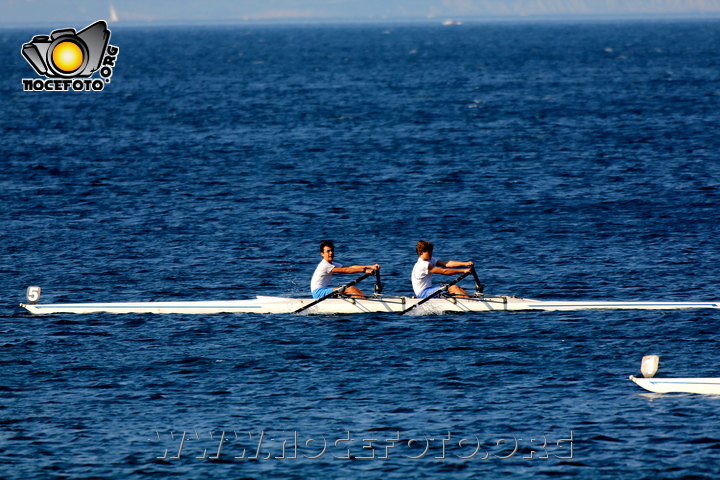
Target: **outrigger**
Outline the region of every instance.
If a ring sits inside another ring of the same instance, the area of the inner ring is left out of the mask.
[[[568,301],[538,300],[513,296],[486,295],[473,269],[446,285],[433,295],[424,299],[412,297],[383,295],[379,273],[376,273],[375,293],[366,297],[351,296],[342,293],[349,287],[372,275],[368,273],[320,299],[314,299],[262,296],[249,300],[157,302],[38,304],[41,287],[28,287],[27,292],[27,303],[19,304],[33,314],[39,315],[46,314],[71,313],[79,314],[94,313],[212,314],[219,313],[255,313],[278,314],[294,313],[317,314],[346,314],[361,313],[436,314],[448,312],[527,311],[568,311],[598,309],[612,310],[619,309],[654,310],[720,308],[720,302],[610,301]],[[475,278],[475,293],[466,297],[446,294],[448,287],[460,281],[472,272]]]

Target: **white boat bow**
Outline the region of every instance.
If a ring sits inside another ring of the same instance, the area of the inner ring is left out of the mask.
[[[643,357],[641,364],[641,372],[645,378],[640,378],[630,375],[628,378],[646,390],[656,393],[672,393],[676,392],[683,393],[711,394],[720,395],[720,378],[653,378],[659,367],[659,355],[647,355]]]
[[[720,378],[638,378],[631,375],[629,378],[638,385],[647,390],[656,393],[684,393],[713,394],[720,395]]]

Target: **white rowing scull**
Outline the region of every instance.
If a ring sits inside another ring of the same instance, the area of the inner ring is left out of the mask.
[[[19,304],[33,314],[76,313],[141,313],[174,314],[253,313],[267,313],[271,314],[292,313],[316,301],[314,299],[259,296],[250,300],[160,302],[94,303],[48,304]],[[640,301],[624,302],[602,301],[560,301],[538,300],[506,296],[477,296],[469,298],[460,298],[440,296],[426,301],[411,312],[418,314],[426,314],[452,312],[519,311],[543,310],[548,311],[567,311],[597,309],[613,310],[618,309],[639,309],[658,310],[704,308],[720,308],[720,302],[666,302]],[[307,309],[304,313],[317,314],[343,314],[381,312],[394,312],[399,313],[420,302],[418,298],[381,295],[373,295],[365,299],[347,297],[329,298]]]

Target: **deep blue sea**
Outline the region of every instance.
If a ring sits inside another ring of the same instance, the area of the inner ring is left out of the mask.
[[[547,299],[652,300],[719,300],[720,267],[720,21],[609,22],[298,26],[112,27],[111,44],[120,48],[111,80],[101,92],[23,92],[22,79],[38,77],[21,55],[22,44],[50,29],[0,29],[0,477],[4,479],[262,479],[349,479],[492,478],[669,479],[720,478],[720,397],[687,394],[649,394],[627,379],[638,374],[642,355],[660,355],[660,376],[720,376],[720,310],[539,312],[436,315],[72,315],[32,316],[19,307],[28,286],[42,286],[42,303],[250,299],[256,295],[307,296],[320,240],[333,239],[340,263],[381,263],[386,293],[408,295],[416,241],[430,240],[439,259],[475,261],[488,293]]]

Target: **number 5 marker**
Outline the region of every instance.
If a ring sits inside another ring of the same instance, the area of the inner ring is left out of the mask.
[[[41,287],[35,286],[27,287],[26,296],[29,304],[34,304],[39,300],[41,292]]]

